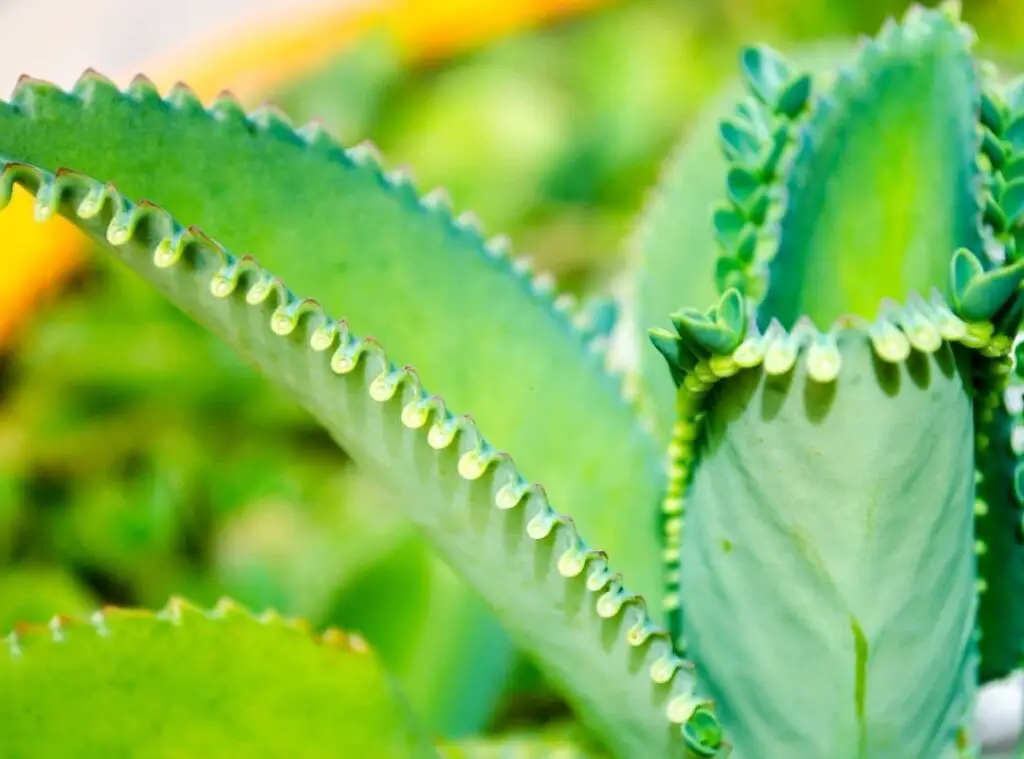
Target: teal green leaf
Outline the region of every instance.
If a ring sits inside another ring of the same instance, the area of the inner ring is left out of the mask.
[[[235,250],[249,254],[301,292],[315,293],[325,307],[342,313],[388,347],[401,361],[414,365],[426,383],[442,389],[453,406],[470,409],[500,447],[517,451],[524,471],[542,482],[556,500],[579,503],[575,519],[604,546],[622,556],[623,564],[641,591],[657,588],[656,575],[644,559],[655,549],[654,530],[635,529],[631,510],[601,508],[604,503],[655,503],[662,478],[656,446],[636,421],[634,408],[621,398],[620,381],[603,372],[603,356],[591,352],[586,336],[573,328],[571,316],[554,306],[554,294],[516,269],[500,238],[485,243],[470,215],[454,215],[439,194],[421,198],[405,172],[384,172],[369,147],[344,151],[314,125],[297,133],[276,109],[260,109],[247,118],[236,102],[222,97],[207,110],[182,86],[163,99],[145,79],[137,79],[125,94],[91,71],[68,93],[41,81],[23,80],[8,105],[0,106],[0,154],[50,170],[68,166],[105,182],[114,180],[127,196],[154,201]]]
[[[805,129],[787,183],[788,202],[780,224],[779,249],[768,267],[768,290],[757,314],[762,329],[774,318],[790,329],[805,314],[822,330],[845,313],[873,320],[884,298],[904,302],[913,292],[927,298],[935,288],[948,298],[948,264],[953,252],[962,247],[980,255],[983,248],[979,224],[978,116],[981,96],[967,32],[945,12],[916,9],[900,25],[892,24],[865,47],[857,63],[842,72],[833,91],[814,99],[815,113]]]
[[[59,756],[70,759],[201,756],[296,757],[380,757],[384,759],[429,759],[438,755],[421,734],[399,693],[360,639],[333,630],[314,638],[304,626],[267,613],[258,617],[227,601],[207,613],[175,598],[159,614],[111,608],[80,619],[55,617],[49,625],[17,626],[0,649],[0,719],[5,757],[12,759]]]
[[[622,398],[621,381],[604,372],[602,352],[592,350],[591,336],[573,327],[572,314],[555,305],[555,293],[509,256],[504,238],[483,239],[471,214],[455,215],[441,191],[420,197],[406,171],[385,172],[368,145],[343,151],[316,123],[296,132],[280,112],[266,107],[247,117],[236,102],[223,96],[206,110],[184,86],[164,98],[141,77],[124,94],[92,71],[69,94],[41,81],[23,80],[8,105],[0,105],[0,154],[48,168],[71,167],[105,181],[114,180],[129,196],[158,202],[179,218],[202,225],[202,231],[255,259],[303,293],[315,294],[326,307],[344,315],[386,345],[402,363],[414,365],[428,386],[440,388],[455,407],[469,409],[501,448],[517,451],[519,465],[559,502],[572,504],[575,518],[590,537],[617,556],[638,590],[651,594],[657,590],[657,570],[646,560],[657,548],[654,526],[637,525],[637,511],[627,508],[606,508],[606,504],[655,504],[663,477],[656,445],[638,423],[635,409]],[[446,688],[443,699],[470,698],[450,672],[437,671],[413,693]],[[492,647],[511,645],[493,622],[474,631],[493,638]],[[479,616],[477,602],[457,587],[467,608],[461,620]],[[490,681],[492,704],[504,682],[499,671]],[[476,672],[482,682],[491,665]],[[101,201],[98,189],[86,204]]]
[[[1024,497],[1019,476],[1020,469],[1012,441],[1013,427],[1019,423],[1020,415],[1011,411],[1006,399],[1010,372],[1009,360],[980,360],[976,370],[978,391],[974,401],[975,449],[979,476],[975,512],[976,547],[980,587],[978,608],[979,644],[979,679],[984,682],[1004,677],[1020,666],[1024,627],[1024,553],[1022,549],[1022,504]],[[1020,387],[1015,391],[1020,400]]]
[[[407,514],[456,570],[480,593],[500,620],[617,756],[681,758],[690,750],[714,757],[723,741],[707,702],[696,693],[690,667],[674,653],[666,632],[651,621],[645,601],[609,566],[607,555],[585,544],[573,520],[554,511],[543,488],[526,480],[507,455],[488,444],[471,418],[454,414],[440,397],[426,393],[416,370],[394,366],[376,341],[355,337],[346,322],[330,319],[318,302],[296,296],[283,282],[248,257],[237,257],[197,230],[183,228],[152,203],[134,205],[112,187],[67,170],[55,177],[23,163],[4,162],[0,189],[8,199],[15,179],[37,195],[37,214],[44,218],[57,212],[68,217],[203,325],[235,347],[260,370],[304,404],[364,470],[393,485]],[[569,508],[594,506],[569,497],[563,500]]]
[[[971,400],[958,347],[912,338],[922,348],[896,363],[878,356],[862,328],[845,328],[833,333],[842,369],[816,378],[806,337],[787,344],[776,331],[773,343],[759,349],[764,363],[717,382],[713,402],[704,408],[706,442],[693,475],[683,538],[680,581],[687,653],[697,662],[700,682],[714,696],[737,759],[798,754],[838,759],[938,757],[954,747],[971,709],[969,682],[974,673],[974,471]],[[920,635],[921,619],[928,619],[929,636]]]

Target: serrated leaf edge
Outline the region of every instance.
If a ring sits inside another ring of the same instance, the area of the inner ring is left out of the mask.
[[[412,366],[396,367],[376,340],[354,336],[345,320],[332,320],[316,300],[296,296],[279,277],[262,269],[252,256],[236,256],[194,227],[183,228],[162,207],[141,200],[137,205],[122,196],[113,183],[103,184],[73,170],[61,169],[54,175],[29,164],[0,159],[0,210],[8,203],[16,182],[37,196],[37,218],[48,218],[59,211],[104,230],[108,243],[116,249],[133,240],[149,250],[157,268],[188,266],[197,269],[205,256],[216,271],[207,284],[213,297],[242,297],[248,305],[270,312],[270,329],[280,337],[302,337],[313,359],[325,360],[339,381],[359,381],[358,366],[369,370],[372,361],[378,371],[365,390],[377,404],[401,398],[401,423],[410,430],[426,430],[426,443],[436,452],[459,445],[458,473],[465,480],[505,480],[495,491],[494,506],[502,513],[531,506],[525,532],[536,542],[561,536],[565,548],[556,565],[565,580],[585,575],[585,585],[600,618],[618,619],[623,627],[633,618],[624,634],[629,646],[644,650],[661,640],[664,652],[654,660],[648,672],[652,687],[668,686],[675,694],[667,700],[665,715],[670,724],[678,725],[688,748],[702,756],[716,756],[722,747],[693,745],[687,728],[691,721],[709,716],[713,702],[694,693],[693,665],[674,653],[668,632],[654,623],[647,611],[647,600],[625,588],[621,575],[612,571],[605,552],[588,547],[579,534],[571,517],[557,513],[549,504],[543,486],[526,481],[516,469],[510,455],[489,446],[471,417],[452,413],[441,397],[427,393]]]

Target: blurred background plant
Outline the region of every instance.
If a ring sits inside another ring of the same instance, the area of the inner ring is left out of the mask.
[[[226,594],[255,609],[269,607],[308,618],[315,626],[338,625],[363,631],[393,667],[411,655],[404,641],[435,630],[422,621],[444,611],[440,586],[457,582],[391,509],[378,484],[360,475],[325,433],[211,336],[107,256],[89,255],[81,239],[59,220],[32,226],[27,205],[0,221],[0,565],[0,628],[111,603],[158,608],[174,592],[206,605]],[[270,98],[299,123],[317,116],[345,144],[372,137],[392,164],[409,164],[422,188],[446,186],[459,209],[473,209],[488,230],[505,232],[580,298],[604,291],[628,266],[627,231],[673,145],[735,70],[738,45],[759,39],[786,49],[803,41],[869,33],[907,4],[899,0],[824,3],[810,0],[418,0],[374,4],[334,3],[248,23],[256,5],[220,19],[236,30],[213,35],[200,10],[188,32],[138,50],[143,11],[160,15],[160,28],[195,4],[134,1],[89,9],[90,19],[105,18],[105,46],[50,62],[39,56],[77,49],[84,27],[70,22],[48,37],[48,50],[27,61],[13,43],[0,47],[0,65],[69,83],[86,64],[127,80],[142,69],[165,90],[178,79],[189,81],[206,101],[227,85],[250,107]],[[500,700],[482,697],[477,714],[449,714],[438,704],[428,719],[435,730],[451,736],[564,714],[562,707],[525,663],[516,667]],[[980,31],[984,55],[1024,69],[1024,15],[1013,0],[970,0],[963,15]],[[0,15],[42,12],[45,3],[0,4]],[[5,35],[26,26],[4,18]],[[120,26],[113,21],[129,4],[133,9]]]

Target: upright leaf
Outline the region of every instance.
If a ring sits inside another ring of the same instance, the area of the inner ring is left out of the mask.
[[[883,298],[904,302],[913,294],[929,297],[934,288],[953,301],[948,285],[949,257],[962,247],[980,254],[983,246],[978,221],[977,115],[980,104],[980,88],[966,29],[938,12],[923,14],[904,25],[890,24],[863,52],[856,66],[842,72],[833,92],[815,100],[813,118],[803,132],[786,185],[786,204],[779,223],[778,248],[767,268],[768,288],[758,313],[762,330],[775,317],[788,329],[803,315],[825,330],[839,316],[850,314],[873,320]]]
[[[721,146],[723,118],[732,110],[741,91],[739,80],[728,83],[707,107],[695,124],[687,127],[645,207],[630,243],[635,281],[634,292],[637,317],[634,327],[640,347],[639,381],[660,445],[668,445],[674,414],[674,389],[662,359],[647,342],[646,331],[653,326],[670,327],[668,315],[684,307],[701,308],[717,300],[716,267],[721,251],[720,237],[713,222],[713,209],[724,196],[726,171],[732,163]],[[828,78],[832,70],[851,54],[849,42],[826,41],[795,50],[791,59],[804,70],[813,71],[818,83]]]

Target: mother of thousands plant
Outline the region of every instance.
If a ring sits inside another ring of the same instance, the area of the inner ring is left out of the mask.
[[[600,330],[579,326],[574,308],[496,239],[484,240],[471,215],[454,215],[440,190],[420,196],[405,171],[384,172],[371,148],[342,149],[315,123],[296,131],[271,107],[247,114],[227,95],[205,107],[182,85],[164,98],[141,76],[123,92],[91,71],[69,92],[26,78],[0,110],[0,187],[7,202],[16,183],[35,194],[38,219],[63,214],[302,402],[357,461],[389,484],[408,515],[564,693],[609,754],[630,759],[729,756],[740,758],[943,759],[977,755],[969,720],[977,686],[1017,667],[1024,635],[1024,562],[1019,519],[1024,476],[1011,440],[1019,420],[1004,396],[1013,379],[1012,347],[1021,323],[1024,237],[1024,83],[1009,84],[972,54],[973,36],[954,7],[910,9],[836,72],[801,73],[767,47],[748,48],[741,58],[748,94],[719,126],[726,202],[712,205],[687,153],[674,162],[638,236],[640,311],[674,314],[650,335],[669,371],[641,362],[639,404],[623,400],[621,381],[604,370]],[[4,756],[253,755],[410,757],[437,755],[396,686],[352,637],[331,631],[310,646],[298,625],[223,603],[205,614],[177,599],[159,614],[115,610],[13,631],[0,662],[0,743]],[[442,747],[451,756],[471,756],[478,749]],[[417,318],[392,318],[396,301]]]

